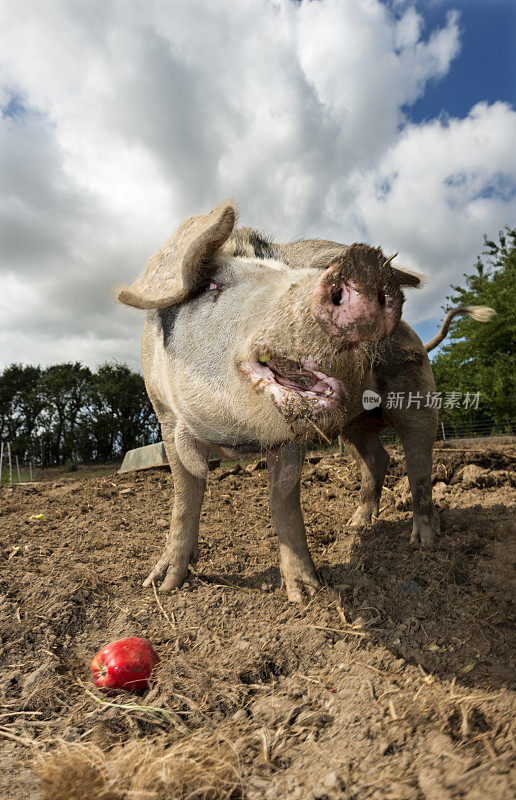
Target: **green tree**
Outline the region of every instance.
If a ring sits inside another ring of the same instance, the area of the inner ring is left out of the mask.
[[[60,463],[77,455],[75,451],[75,444],[78,421],[81,413],[86,413],[86,405],[88,398],[88,388],[91,381],[91,373],[90,369],[77,362],[53,365],[46,368],[43,372],[41,378],[41,390],[45,403],[43,418],[46,435],[47,447],[50,451],[49,455],[51,463]]]
[[[438,391],[447,392],[481,393],[481,397],[478,409],[461,407],[441,410],[444,422],[455,426],[475,424],[500,433],[508,431],[514,422],[516,401],[516,229],[507,228],[500,232],[498,244],[484,237],[486,249],[482,255],[488,258],[478,259],[473,273],[465,276],[465,286],[452,286],[454,294],[447,298],[446,311],[457,305],[486,305],[495,309],[497,315],[485,325],[465,317],[453,325],[447,342],[434,357],[432,364]]]
[[[101,460],[122,455],[128,450],[139,446],[143,437],[147,443],[157,441],[159,430],[158,424],[146,391],[144,381],[141,375],[130,370],[127,365],[115,363],[106,363],[98,368],[93,380],[91,432],[96,441],[96,449]]]
[[[36,366],[17,364],[12,364],[5,369],[0,377],[0,438],[12,442],[12,451],[22,459],[27,457],[33,451],[37,434],[37,422],[44,405],[44,401],[41,394],[41,368]]]
[[[12,452],[22,460],[35,456],[42,465],[58,464],[70,460],[88,461],[97,460],[107,461],[116,459],[132,448],[140,445],[143,437],[148,444],[159,439],[159,427],[147,394],[142,376],[122,364],[104,364],[94,373],[80,362],[51,365],[45,368],[12,364],[0,374],[0,438],[12,442]]]

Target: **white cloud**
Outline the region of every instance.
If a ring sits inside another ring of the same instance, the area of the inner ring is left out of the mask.
[[[462,279],[463,273],[469,271],[482,245],[482,233],[495,235],[499,227],[516,219],[516,161],[512,144],[516,139],[516,114],[503,103],[491,105],[480,103],[473,108],[465,120],[436,120],[428,124],[407,126],[394,146],[385,153],[373,170],[355,177],[360,187],[355,200],[355,213],[359,213],[376,239],[391,251],[400,251],[400,258],[408,265],[428,274],[429,284],[425,290],[411,297],[409,308],[413,319],[424,320],[435,315],[450,283]]]
[[[92,365],[111,357],[138,365],[141,315],[126,313],[111,300],[111,286],[131,280],[184,217],[207,210],[228,195],[237,198],[244,223],[268,230],[280,240],[311,235],[347,241],[362,239],[401,251],[404,260],[432,276],[429,288],[409,305],[409,320],[436,317],[450,281],[457,280],[475,259],[484,231],[492,235],[514,216],[514,201],[504,195],[508,182],[515,180],[515,154],[509,148],[516,115],[508,106],[477,104],[466,120],[435,120],[421,126],[408,125],[403,110],[422,96],[429,81],[444,77],[459,49],[459,19],[453,12],[442,29],[424,33],[423,17],[409,4],[398,4],[395,15],[379,0],[328,0],[294,3],[289,0],[217,0],[167,0],[90,3],[85,2],[24,0],[0,6],[3,47],[0,56],[0,104],[9,111],[0,121],[0,224],[2,292],[0,296],[0,367],[14,360],[50,362],[79,358]]]

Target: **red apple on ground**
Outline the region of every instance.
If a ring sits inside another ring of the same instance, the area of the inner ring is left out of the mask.
[[[138,637],[129,637],[106,644],[97,654],[91,664],[91,668],[96,686],[105,691],[123,689],[136,692],[140,692],[147,688],[149,678],[153,669],[159,662],[159,657],[146,639]]]

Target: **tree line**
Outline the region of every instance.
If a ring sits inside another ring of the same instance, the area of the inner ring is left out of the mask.
[[[442,407],[439,418],[452,430],[465,431],[469,428],[480,433],[514,433],[516,412],[516,229],[507,228],[500,232],[498,243],[484,237],[485,251],[478,259],[472,273],[464,275],[464,286],[451,286],[453,294],[446,298],[445,312],[457,305],[485,305],[493,308],[497,314],[484,325],[465,317],[453,322],[448,338],[431,361],[437,388],[445,398],[453,392],[461,396],[452,407]],[[465,402],[468,395],[470,403],[475,394],[481,395],[477,406]]]
[[[13,455],[18,455],[20,461],[33,460],[42,467],[69,463],[117,460],[128,450],[140,446],[142,440],[147,444],[160,440],[159,425],[147,395],[142,376],[123,364],[106,362],[94,371],[78,362],[58,364],[47,367],[13,364],[4,369],[0,376],[0,440],[10,441]]]

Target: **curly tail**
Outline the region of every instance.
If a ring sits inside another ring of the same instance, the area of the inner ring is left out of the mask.
[[[452,321],[456,316],[465,314],[476,321],[483,322],[489,321],[496,313],[494,309],[484,306],[460,306],[449,311],[445,318],[441,327],[437,335],[423,346],[428,353],[444,340],[448,333]]]

